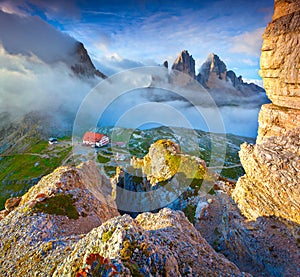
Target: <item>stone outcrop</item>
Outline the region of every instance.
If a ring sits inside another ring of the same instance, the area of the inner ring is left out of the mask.
[[[261,92],[264,92],[264,89],[253,83],[245,83],[242,78],[242,76],[237,77],[235,73],[231,70],[227,71],[226,65],[219,57],[219,56],[213,53],[209,54],[208,58],[202,65],[197,76],[195,76],[195,61],[186,49],[180,53],[180,54],[171,68],[189,75],[192,79],[196,79],[203,87],[209,90],[212,94],[212,97],[215,92],[225,94],[223,95],[246,96],[244,97],[256,95]],[[192,82],[189,80],[182,80],[175,72],[171,77],[172,82],[176,84],[190,86]],[[164,66],[167,67],[167,65],[165,61]],[[266,101],[262,102],[266,104]]]
[[[164,61],[163,66],[168,69],[168,61]]]
[[[87,268],[87,258],[91,257],[91,253],[110,258],[120,276],[250,276],[252,275],[241,272],[234,264],[230,262],[222,255],[216,253],[201,236],[194,227],[187,219],[182,212],[176,212],[169,209],[162,209],[159,213],[155,214],[149,213],[144,213],[133,219],[127,215],[109,220],[101,226],[93,230],[76,244],[72,253],[66,257],[62,264],[58,267],[53,276],[73,276],[82,268]],[[97,265],[102,266],[101,258]]]
[[[258,120],[259,122],[258,136],[256,142],[259,144],[263,142],[266,138],[274,136],[283,136],[287,132],[291,130],[300,126],[300,110],[277,106],[273,104],[267,104],[262,106],[260,111]]]
[[[240,158],[246,173],[246,175],[240,178],[233,193],[233,198],[237,203],[243,214],[252,219],[255,219],[261,216],[269,217],[274,216],[295,222],[300,223],[300,138],[300,129],[297,128],[286,133],[282,136],[268,138],[262,143],[255,146],[246,144],[241,145]]]
[[[256,94],[260,92],[264,92],[264,89],[253,83],[245,83],[242,78],[242,76],[237,77],[234,71],[230,70],[228,71],[225,63],[220,59],[218,55],[211,53],[201,67],[199,73],[196,77],[197,81],[206,88],[211,90],[220,89],[224,90],[228,94],[232,93],[237,95],[237,92],[241,92],[243,96],[250,96]]]
[[[71,68],[75,74],[79,75],[79,76],[91,78],[92,77],[97,76],[101,78],[107,78],[107,76],[103,74],[103,73],[96,69],[89,56],[87,51],[84,46],[82,42],[77,42],[76,47],[75,54],[74,52],[75,60],[75,61],[73,65],[71,65]]]
[[[109,195],[111,194],[109,181],[103,176],[99,174],[97,166],[92,162],[88,162],[76,167],[60,167],[50,174],[42,178],[40,182],[29,190],[22,198],[18,206],[7,215],[0,222],[0,276],[51,276],[57,264],[61,263],[61,259],[71,251],[73,243],[79,240],[82,236],[112,217],[119,215],[116,205]]]
[[[252,220],[262,216],[266,217],[273,216],[300,224],[300,143],[300,92],[299,88],[300,82],[300,49],[299,45],[300,35],[300,0],[275,0],[275,13],[272,21],[268,26],[263,36],[264,40],[261,57],[261,73],[267,94],[273,103],[262,107],[259,117],[259,134],[257,140],[258,145],[251,145],[245,144],[241,146],[240,156],[246,175],[240,178],[233,193],[233,197],[243,214]]]
[[[150,147],[147,155],[142,159],[134,157],[131,160],[131,165],[135,168],[141,168],[143,172],[147,177],[147,180],[153,185],[157,184],[155,183],[166,181],[171,178],[177,173],[183,173],[186,178],[190,178],[203,179],[206,174],[206,165],[204,161],[197,157],[186,155],[181,153],[180,146],[176,143],[170,140],[158,140],[157,142],[153,143]]]
[[[209,195],[201,196],[196,206],[195,221],[195,227],[207,241],[216,251],[225,255],[228,259],[236,264],[241,271],[245,271],[255,276],[270,276],[274,277],[289,276],[300,276],[300,270],[298,263],[300,258],[299,247],[299,235],[296,235],[300,228],[294,224],[295,232],[291,232],[291,228],[286,226],[274,217],[261,217],[254,221],[250,221],[246,219],[242,215],[230,196],[220,191],[216,191],[216,195]]]
[[[187,50],[183,50],[177,58],[173,64],[172,67],[173,70],[177,70],[184,73],[189,75],[193,78],[195,78],[195,61],[191,55],[190,56]]]

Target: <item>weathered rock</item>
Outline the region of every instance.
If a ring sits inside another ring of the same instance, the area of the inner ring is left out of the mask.
[[[272,16],[273,21],[279,18],[288,14],[290,14],[300,9],[298,0],[275,0],[275,4],[273,18]]]
[[[3,210],[1,211],[0,212],[0,220],[1,220],[6,217],[9,213],[7,210]]]
[[[102,256],[108,257],[121,264],[120,269],[120,276],[250,276],[249,274],[243,273],[232,263],[214,251],[201,236],[194,227],[186,218],[182,212],[177,212],[167,209],[163,209],[158,214],[144,213],[138,216],[135,220],[127,215],[109,220],[100,227],[94,229],[74,246],[74,250],[62,263],[57,269],[53,276],[72,276],[81,268],[86,266],[85,261],[88,256],[92,253],[98,253]],[[124,272],[125,268],[129,269],[131,274]]]
[[[233,86],[233,87],[242,92],[246,95],[248,94],[249,95],[253,94],[253,92],[259,93],[260,92],[264,92],[264,89],[257,85],[253,83],[245,83],[242,78],[242,76],[237,77],[234,71],[230,70],[228,72],[227,70],[226,76],[227,80],[230,80]]]
[[[5,205],[5,209],[6,211],[10,212],[16,208],[19,204],[21,200],[21,197],[16,197],[14,198],[10,198],[6,200]]]
[[[226,64],[220,59],[218,55],[211,53],[201,67],[199,73],[196,77],[196,80],[203,86],[211,91],[215,90],[220,91],[221,89],[223,94],[224,92],[224,96],[234,94],[239,97],[244,96],[250,96],[256,94],[260,92],[264,92],[264,89],[260,87],[253,83],[245,83],[242,78],[242,76],[237,77],[235,73],[231,70],[227,71]]]
[[[268,96],[274,104],[282,107],[286,107],[300,109],[300,53],[299,49],[300,33],[300,5],[298,0],[279,0],[275,2],[275,11],[273,21],[268,26],[263,36],[264,40],[262,47],[262,50],[260,62],[261,69],[260,73],[263,78],[264,86]]]
[[[206,172],[206,165],[204,161],[197,157],[182,154],[180,150],[180,146],[176,143],[170,140],[159,140],[150,146],[148,154],[142,159],[134,157],[131,160],[131,165],[135,168],[141,168],[143,172],[147,177],[147,178],[153,186],[158,182],[166,181],[174,176],[178,172],[182,173],[188,178],[204,179]]]
[[[165,61],[163,64],[164,67],[168,69],[168,61]]]
[[[300,33],[300,0],[277,0],[275,4],[275,13],[272,21],[265,31],[261,57],[261,73],[267,93],[273,104],[262,106],[259,118],[259,134],[256,146],[244,144],[241,148],[240,156],[246,175],[240,178],[233,193],[233,197],[244,215],[251,219],[255,219],[262,216],[273,216],[300,224],[300,143],[300,115],[299,111],[300,105],[299,75],[300,55],[299,47]]]
[[[251,219],[255,219],[261,216],[274,216],[295,222],[300,224],[300,133],[300,129],[297,128],[279,137],[273,137],[265,139],[263,143],[254,146],[246,144],[241,145],[240,158],[246,173],[246,175],[240,178],[233,193],[233,198],[238,205],[242,213]]]
[[[299,236],[300,227],[294,224],[295,231],[278,220],[273,217],[261,217],[254,221],[250,221],[244,218],[230,196],[224,193],[218,191],[215,195],[209,195],[201,196],[197,203],[195,227],[212,247],[219,253],[221,253],[228,259],[236,264],[240,270],[247,272],[255,276],[270,276],[274,277],[289,276],[300,276],[300,270],[298,263],[300,258],[299,245]],[[197,210],[201,210],[202,213],[197,214]]]
[[[258,135],[256,143],[261,144],[267,137],[276,136],[280,136],[284,135],[287,131],[291,130],[300,126],[300,110],[276,106],[275,104],[262,105],[258,118],[259,124]]]
[[[193,78],[195,78],[195,61],[191,55],[190,56],[187,50],[183,50],[177,58],[173,64],[172,67],[173,70],[177,70],[184,73],[189,75]]]
[[[73,244],[80,239],[83,234],[100,225],[108,219],[119,214],[115,204],[110,197],[111,192],[109,181],[104,177],[99,174],[97,166],[92,162],[88,162],[76,167],[60,167],[50,174],[42,178],[40,182],[29,190],[23,197],[18,207],[12,211],[0,221],[0,276],[51,276],[56,267],[61,261],[73,248]]]

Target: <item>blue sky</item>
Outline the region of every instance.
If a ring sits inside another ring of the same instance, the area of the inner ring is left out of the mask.
[[[176,1],[89,1],[51,1],[27,0],[0,1],[0,9],[6,12],[19,14],[25,16],[35,15],[40,17],[58,29],[83,42],[98,69],[109,75],[124,69],[144,65],[162,64],[167,59],[171,64],[181,50],[187,49],[196,61],[196,72],[211,51],[215,53],[227,64],[228,69],[233,69],[238,75],[242,75],[246,79],[258,79],[260,49],[262,41],[261,36],[273,12],[273,0],[256,0],[248,1],[244,0]]]

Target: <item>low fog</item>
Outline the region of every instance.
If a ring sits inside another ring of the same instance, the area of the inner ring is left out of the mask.
[[[52,125],[57,126],[60,130],[66,125],[71,126],[77,110],[82,100],[94,85],[91,81],[83,81],[76,76],[67,65],[61,62],[50,65],[42,61],[35,56],[13,55],[6,52],[0,44],[0,109],[1,113],[10,113],[10,119],[14,121],[22,119],[22,117],[30,112],[34,112],[38,111],[48,115],[49,119],[54,121]]]
[[[224,133],[230,133],[242,136],[255,137],[257,132],[257,120],[258,114],[261,104],[268,100],[263,92],[246,97],[242,95],[231,94],[226,91],[219,91],[217,95],[212,95],[196,81],[192,80],[186,75],[181,74],[182,79],[179,82],[175,81],[170,81],[170,74],[164,67],[145,67],[122,72],[113,76],[99,84],[84,100],[77,114],[75,125],[75,131],[80,137],[80,133],[89,126],[117,126],[131,128],[139,128],[143,126],[171,126],[178,127],[193,128],[211,132]]]
[[[99,78],[94,80],[90,79],[85,80],[75,75],[70,66],[79,58],[74,55],[77,41],[75,39],[57,30],[36,16],[21,16],[0,11],[0,118],[2,118],[1,126],[5,125],[4,118],[7,121],[19,122],[23,116],[31,112],[38,112],[42,116],[48,120],[53,129],[67,129],[71,131],[72,124],[77,110],[83,98],[95,84],[99,82]]]
[[[99,121],[100,126],[112,126],[117,125],[121,127],[133,128],[144,125],[143,121],[148,127],[150,122],[154,126],[169,126],[191,128],[207,131],[212,131],[212,128],[220,124],[219,116],[216,116],[216,112],[220,113],[221,123],[225,127],[213,130],[218,133],[229,133],[241,136],[252,137],[256,137],[257,133],[258,124],[257,120],[260,107],[252,103],[248,106],[244,103],[241,105],[224,105],[217,107],[212,107],[205,104],[201,106],[201,95],[198,94],[197,101],[197,105],[192,105],[187,99],[167,100],[157,102],[149,99],[149,88],[131,91],[123,95],[116,99],[106,108]],[[155,89],[157,93],[172,95],[172,93],[159,89]],[[161,106],[155,105],[155,103],[161,103]],[[171,112],[172,108],[178,113]],[[208,116],[211,121],[207,122]],[[179,98],[177,94],[175,97]]]

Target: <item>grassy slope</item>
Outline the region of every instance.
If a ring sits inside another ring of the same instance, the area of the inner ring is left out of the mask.
[[[32,138],[27,148],[19,152],[10,151],[10,155],[5,155],[5,153],[1,156],[0,167],[0,211],[4,206],[5,200],[12,196],[21,195],[27,191],[31,185],[35,183],[33,179],[37,180],[43,176],[48,174],[61,165],[63,160],[68,156],[71,150],[70,139],[71,138],[65,137],[56,145],[49,145],[47,141]]]

